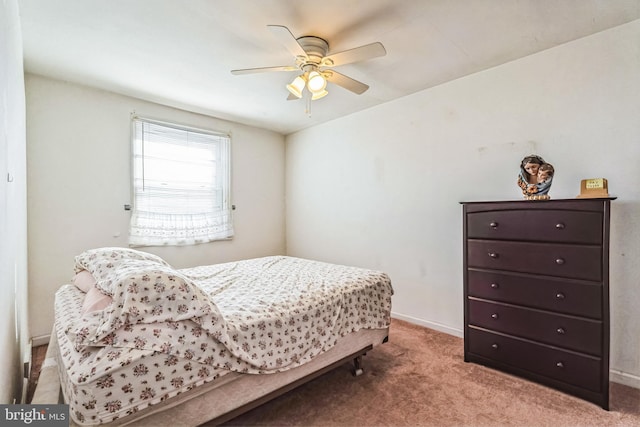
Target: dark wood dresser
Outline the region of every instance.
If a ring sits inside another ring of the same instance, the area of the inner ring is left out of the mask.
[[[595,403],[608,410],[609,404],[609,223],[611,198],[597,199],[571,199],[531,201],[463,202],[464,261],[464,359],[527,378]]]

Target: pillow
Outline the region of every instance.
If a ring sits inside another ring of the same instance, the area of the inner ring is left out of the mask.
[[[75,345],[78,350],[87,346],[98,345],[111,334],[128,324],[164,322],[198,318],[210,314],[217,309],[206,293],[199,288],[192,281],[175,270],[161,258],[155,255],[127,248],[106,247],[86,251],[76,257],[76,272],[88,270],[96,280],[95,286],[86,293],[81,314],[93,313],[91,324],[80,325],[74,333],[76,337]]]
[[[152,257],[142,256],[138,253],[118,250],[116,254],[111,249],[97,253],[85,254],[76,259],[92,273],[97,282],[94,290],[87,293],[83,306],[83,315],[93,309],[95,313],[90,324],[80,325],[75,332],[76,340],[75,345],[78,350],[87,346],[101,345],[102,340],[129,324],[173,322],[189,319],[193,320],[208,315],[215,315],[216,320],[220,318],[217,308],[209,296],[190,279],[161,261]]]
[[[113,302],[112,297],[101,292],[97,287],[93,286],[94,287],[90,288],[85,297],[81,311],[82,316],[87,313],[95,311],[102,310],[107,307]]]
[[[91,289],[95,287],[96,281],[92,274],[86,270],[82,270],[73,277],[72,282],[76,287],[86,293]]]
[[[102,248],[91,249],[86,251],[75,257],[75,271],[78,272],[84,269],[89,270],[97,277],[94,264],[94,269],[88,268],[92,263],[101,262],[101,264],[110,264],[125,260],[139,260],[170,267],[168,263],[159,256],[149,253],[129,248],[117,247],[100,247]]]

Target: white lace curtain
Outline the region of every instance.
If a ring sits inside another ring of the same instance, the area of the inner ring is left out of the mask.
[[[133,118],[133,187],[134,199],[129,234],[129,245],[134,246],[187,245],[232,238],[233,234],[232,215],[229,193],[230,183],[230,136],[139,118]]]

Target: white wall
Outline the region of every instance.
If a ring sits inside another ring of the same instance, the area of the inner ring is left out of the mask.
[[[130,214],[124,210],[124,203],[131,203],[130,182],[130,114],[134,112],[140,115],[202,128],[232,132],[232,203],[237,206],[234,216],[235,237],[231,240],[186,247],[153,247],[144,250],[161,256],[176,268],[216,263],[245,258],[285,253],[284,220],[284,137],[277,133],[191,113],[111,93],[28,74],[26,80],[28,163],[29,284],[31,306],[31,334],[36,337],[49,335],[53,322],[53,298],[55,291],[73,275],[74,256],[87,249],[103,246],[127,246],[127,233]]]
[[[27,304],[27,231],[25,106],[22,44],[18,7],[16,0],[6,0],[0,3],[0,267],[0,367],[0,404],[13,403],[14,398],[20,403],[22,392],[22,363],[30,361],[30,349]]]
[[[611,229],[611,367],[615,380],[640,387],[640,232],[640,187],[637,182],[640,148],[640,20],[400,99],[287,137],[287,246],[288,254],[384,270],[390,274],[395,290],[393,316],[461,336],[463,324],[462,260],[462,210],[459,201],[521,199],[516,180],[520,160],[531,152],[541,155],[557,169],[550,195],[555,199],[576,197],[583,178],[603,177],[609,180],[610,193],[619,197],[612,204]]]

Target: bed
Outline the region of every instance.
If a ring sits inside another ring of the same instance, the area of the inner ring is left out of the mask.
[[[47,354],[33,403],[69,403],[72,425],[109,425],[190,426],[222,423],[339,365],[354,360],[354,372],[360,372],[361,355],[387,340],[393,291],[389,277],[384,272],[284,256],[273,256],[177,270],[155,255],[127,248],[97,248],[76,256],[76,277],[57,291],[55,299],[55,321]]]

